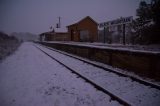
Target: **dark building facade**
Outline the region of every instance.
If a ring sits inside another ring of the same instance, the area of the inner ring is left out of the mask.
[[[66,32],[57,32],[53,34],[55,35],[53,37],[52,35],[52,40],[55,41],[68,41],[68,33]]]
[[[97,41],[98,33],[98,26],[97,22],[96,22],[90,17],[88,16],[78,22],[68,26],[67,25],[68,31],[69,36],[68,36],[70,41],[85,42],[95,42]]]
[[[55,34],[52,32],[45,32],[43,33],[42,33],[38,36],[40,36],[40,41],[52,41],[52,36]]]
[[[40,34],[40,41],[68,41],[68,33],[66,32],[47,32]]]

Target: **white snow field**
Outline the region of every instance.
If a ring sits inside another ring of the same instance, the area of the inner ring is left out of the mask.
[[[107,95],[97,90],[91,85],[86,82],[82,79],[77,77],[78,76],[72,73],[67,69],[49,57],[39,50],[34,46],[33,47],[33,43],[26,42],[21,45],[16,52],[8,57],[1,63],[0,64],[0,106],[117,106],[122,105],[115,101],[111,100],[110,96]],[[48,50],[47,51],[59,56],[61,56],[57,54]],[[138,93],[140,89],[137,89]],[[155,99],[156,97],[158,95],[155,95]],[[86,71],[85,67],[81,67],[84,68]],[[60,57],[64,58],[64,56]],[[66,61],[67,57],[66,59],[64,59]],[[113,80],[113,78],[110,79]],[[70,63],[72,62],[71,60]],[[77,63],[72,63],[75,64]]]
[[[113,73],[105,71],[105,70],[98,68],[88,64],[76,59],[70,57],[59,53],[51,50],[42,46],[35,44],[38,47],[66,65],[75,70],[79,73],[88,78],[94,82],[98,85],[108,90],[118,96],[132,105],[137,106],[160,106],[160,90],[149,87],[151,86],[146,86],[137,82],[133,81],[129,78],[125,77],[122,77]]]

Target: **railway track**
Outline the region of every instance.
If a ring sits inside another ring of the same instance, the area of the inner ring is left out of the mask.
[[[124,77],[127,77],[134,81],[138,82],[147,86],[149,86],[156,89],[160,90],[160,85],[158,85],[154,83],[141,79],[135,77],[130,75],[126,74],[116,71],[113,70],[100,65],[90,61],[88,61],[85,59],[79,58],[76,56],[71,55],[67,53],[62,52],[58,50],[48,47],[47,47],[43,45],[42,46],[47,48],[51,50],[59,53],[70,57],[73,58],[77,59],[78,60],[82,61],[86,63],[94,66],[102,69],[106,71],[108,71],[116,74]]]
[[[82,74],[75,69],[76,68],[71,67],[64,62],[62,61],[58,61],[60,60],[56,58],[48,53],[44,50],[43,51],[43,47],[41,50],[41,46],[45,47],[45,48],[50,50],[61,54],[69,57],[72,58],[76,59],[85,63],[93,66],[104,70],[115,74],[122,77],[128,78],[134,82],[137,82],[144,85],[145,86],[149,86],[150,88],[157,89],[159,93],[160,92],[159,89],[160,91],[160,86],[150,82],[148,82],[144,80],[136,78],[132,76],[121,73],[117,71],[112,70],[95,63],[82,58],[80,58],[77,56],[71,55],[67,53],[57,50],[53,49],[52,48],[41,45],[40,47],[36,46],[36,47],[51,58],[53,59],[68,69],[73,73],[77,75],[83,79],[87,82],[94,86],[97,89],[101,91],[110,96],[113,100],[117,100],[120,104],[122,104],[126,106],[129,106],[136,105],[132,102],[128,102],[130,101],[126,100],[127,99],[122,97],[124,96],[120,96],[115,93],[112,93],[112,91],[108,90],[104,87],[100,85],[96,82],[95,84],[94,80],[87,77]]]
[[[119,102],[121,104],[125,106],[131,106],[131,104],[130,104],[124,100],[110,92],[102,87],[98,85],[89,79],[85,77],[73,69],[61,62],[52,56],[50,55],[46,52],[36,46],[36,48],[37,48],[45,54],[60,64],[69,70],[73,73],[77,75],[84,80],[93,86],[98,90],[110,96],[111,98],[111,100],[115,100]]]

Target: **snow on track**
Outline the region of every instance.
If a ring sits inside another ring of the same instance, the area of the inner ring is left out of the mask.
[[[133,104],[136,106],[150,106],[154,105],[155,106],[159,106],[160,104],[160,91],[157,89],[151,88],[142,84],[135,82],[133,82],[130,78],[124,77],[119,76],[113,73],[105,71],[106,70],[100,69],[98,68],[83,62],[73,58],[67,56],[56,52],[48,49],[41,46],[37,46],[39,47],[43,50],[51,55],[58,60],[62,62],[68,66],[76,70],[81,74],[92,80],[104,88],[109,89],[109,91],[114,92],[114,94],[118,95],[124,99],[125,100],[129,101],[129,103]]]
[[[89,84],[85,82],[67,69],[55,61],[54,61],[36,48],[37,47],[34,47],[32,43],[23,43],[15,53],[4,60],[0,65],[0,106],[116,106],[121,105],[116,101],[109,100],[111,99],[111,98],[103,93],[98,91]]]

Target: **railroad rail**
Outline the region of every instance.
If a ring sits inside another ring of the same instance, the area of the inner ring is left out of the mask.
[[[106,89],[105,89],[102,87],[96,84],[96,83],[89,79],[85,77],[81,74],[79,73],[75,70],[66,65],[55,58],[43,50],[36,46],[35,47],[37,48],[45,54],[60,64],[69,70],[73,73],[77,75],[84,80],[93,86],[98,90],[110,96],[111,98],[111,100],[115,100],[119,102],[121,104],[125,106],[133,106],[131,104],[119,97],[112,93]]]
[[[86,63],[94,66],[102,69],[106,71],[114,73],[121,76],[130,78],[132,80],[140,83],[141,84],[146,85],[144,86],[149,86],[156,89],[160,90],[160,85],[154,83],[141,79],[135,77],[130,75],[126,74],[116,71],[113,70],[100,65],[95,63],[95,62],[88,61],[85,59],[79,58],[76,56],[74,56],[64,52],[62,52],[59,50],[54,49],[50,47],[45,46],[41,44],[40,45],[51,50],[59,53],[65,55],[76,59],[82,61]]]

